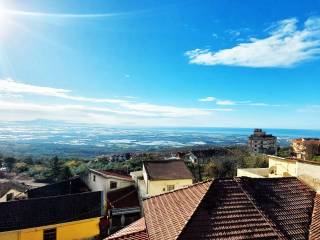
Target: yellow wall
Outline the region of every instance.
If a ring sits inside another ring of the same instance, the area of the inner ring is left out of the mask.
[[[57,228],[57,240],[77,240],[84,239],[96,236],[100,234],[99,228],[99,224],[100,218],[94,218],[60,224],[46,226],[34,228],[20,230],[8,232],[0,233],[0,240],[43,240],[43,230],[53,228]]]
[[[276,170],[275,174],[281,176],[288,176],[288,174],[291,176],[297,176],[297,164],[295,160],[287,159],[276,157],[269,156],[269,167],[270,169],[274,169]]]
[[[192,185],[193,182],[192,179],[179,179],[175,180],[158,180],[154,181],[148,180],[147,185],[148,183],[147,189],[148,187],[148,196],[152,196],[167,192],[167,187],[168,185],[172,185],[176,186],[173,188],[176,189],[184,187],[190,185]]]

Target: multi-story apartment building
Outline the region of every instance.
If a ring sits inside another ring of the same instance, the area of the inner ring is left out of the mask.
[[[254,153],[274,154],[278,153],[277,152],[277,137],[274,136],[270,134],[266,134],[266,132],[261,129],[254,129],[254,133],[248,137],[248,146],[250,151]]]

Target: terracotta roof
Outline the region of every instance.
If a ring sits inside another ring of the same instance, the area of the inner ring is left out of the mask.
[[[144,210],[146,222],[149,238],[151,240],[163,240],[176,239],[179,235],[186,224],[188,222],[198,206],[209,188],[212,182],[211,181],[207,182],[199,183],[188,187],[159,195],[150,198],[144,201]]]
[[[9,182],[0,183],[0,197],[3,197],[9,190],[14,189],[17,191],[21,192],[25,192],[28,188],[27,186],[19,183],[18,182],[8,181]]]
[[[107,177],[109,176],[119,178],[125,180],[133,181],[131,176],[129,175],[127,175],[123,174],[110,171],[102,170],[90,169],[90,171],[97,173],[103,176],[103,177]]]
[[[152,180],[162,180],[181,179],[191,179],[193,178],[192,174],[184,162],[185,161],[179,160],[160,160],[156,161],[147,161],[143,162],[145,169],[149,179]]]
[[[320,194],[317,194],[315,198],[314,205],[312,220],[311,224],[310,233],[309,239],[311,240],[315,240],[320,239]]]
[[[138,194],[136,189],[135,186],[130,186],[121,189],[115,190],[111,192],[107,193],[107,201],[111,208],[123,208],[138,207],[140,206],[139,201]]]
[[[244,239],[259,240],[293,239],[298,240],[308,240],[310,230],[310,239],[319,239],[320,214],[320,196],[315,197],[315,192],[296,178],[250,178],[242,177],[231,179],[218,179],[213,181],[196,184],[189,187],[152,197],[144,201],[145,222],[149,240],[172,240],[176,239],[187,240],[191,239],[204,240],[240,240]],[[113,238],[117,239],[128,239],[126,238]],[[311,225],[312,215],[313,220]]]
[[[148,236],[146,229],[145,220],[143,217],[135,222],[119,231],[105,239],[110,240],[114,239],[121,240],[119,239],[134,240],[147,240],[149,239]]]

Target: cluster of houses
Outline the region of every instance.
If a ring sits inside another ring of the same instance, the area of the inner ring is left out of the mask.
[[[320,163],[309,159],[310,153],[317,154],[316,140],[312,139],[312,148],[308,139],[296,141],[296,148],[300,155],[294,158],[283,158],[268,154],[269,166],[265,168],[237,169],[237,177],[226,179],[216,179],[204,182],[194,183],[194,179],[185,162],[206,163],[214,156],[227,155],[229,150],[215,149],[203,150],[180,153],[173,157],[163,160],[144,161],[142,170],[125,174],[109,171],[90,169],[87,174],[61,182],[31,189],[24,185],[14,182],[0,183],[0,240],[64,240],[87,239],[125,240],[153,240],[194,239],[206,240],[253,239],[263,240],[284,239],[320,239]],[[266,135],[258,131],[261,137]]]

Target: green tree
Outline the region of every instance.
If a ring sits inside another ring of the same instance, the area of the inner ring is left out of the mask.
[[[49,176],[51,181],[57,182],[59,179],[62,169],[62,165],[58,157],[56,156],[51,159],[50,158],[48,169],[49,173],[48,176]]]
[[[13,169],[14,165],[16,161],[17,160],[13,157],[6,157],[8,158],[4,158],[4,164],[8,171],[11,172]]]
[[[58,180],[61,181],[66,180],[72,177],[72,174],[69,167],[65,165],[65,166],[62,167],[62,171],[60,173]]]

